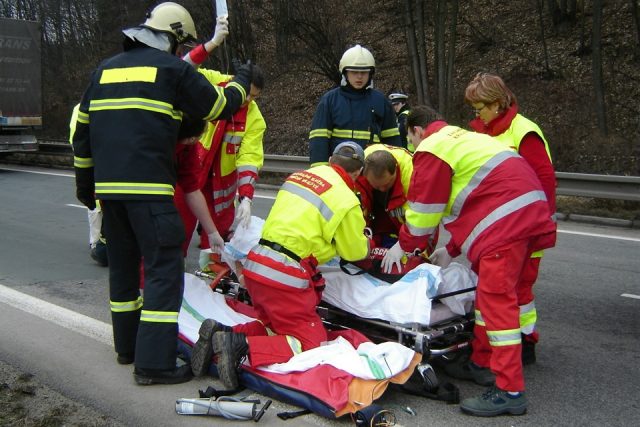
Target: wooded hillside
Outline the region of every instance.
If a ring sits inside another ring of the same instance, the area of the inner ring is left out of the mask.
[[[639,0],[482,0],[323,0],[228,0],[232,34],[205,66],[232,72],[231,59],[251,59],[266,69],[267,85],[258,102],[268,123],[265,153],[308,155],[307,135],[317,101],[338,79],[337,63],[343,51],[357,42],[371,49],[376,59],[375,86],[384,92],[399,88],[410,94],[410,104],[429,103],[447,115],[450,123],[465,126],[472,117],[471,109],[463,103],[464,88],[478,71],[499,73],[517,96],[522,113],[540,125],[550,143],[557,171],[640,175],[640,10]],[[125,0],[0,0],[0,16],[36,20],[43,24],[44,137],[65,138],[69,112],[80,97],[91,71],[103,59],[121,50],[121,28],[142,22],[145,10],[157,2]],[[190,10],[196,21],[200,38],[205,41],[212,33],[215,2],[198,0],[177,1]]]

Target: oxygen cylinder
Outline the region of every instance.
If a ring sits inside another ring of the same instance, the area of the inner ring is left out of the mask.
[[[255,402],[246,402],[234,400],[223,400],[222,398],[215,400],[208,398],[183,398],[176,401],[176,413],[183,415],[206,415],[221,416],[225,418],[239,420],[250,420],[255,418],[257,410]]]

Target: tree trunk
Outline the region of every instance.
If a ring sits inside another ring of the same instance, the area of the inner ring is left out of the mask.
[[[545,66],[545,74],[547,78],[551,78],[553,74],[549,64],[549,58],[544,28],[543,9],[544,5],[543,0],[537,0],[536,4],[538,11],[539,20],[541,33],[541,38],[543,49],[544,60]]]
[[[633,18],[635,24],[636,30],[636,41],[639,48],[640,46],[640,18],[638,5],[638,1],[636,0],[631,0],[631,7]]]
[[[435,6],[435,16],[436,16],[434,32],[435,62],[434,66],[435,76],[435,80],[437,83],[437,110],[444,114],[447,108],[446,91],[446,77],[445,40],[445,36],[447,0],[437,0]]]
[[[410,60],[410,67],[412,76],[414,83],[417,102],[419,104],[423,104],[424,100],[422,82],[420,75],[421,74],[417,48],[416,37],[416,26],[412,11],[411,4],[412,0],[403,0],[404,10],[405,31],[406,35],[408,56]]]
[[[420,0],[416,0],[416,9],[415,13],[417,17],[417,25],[416,29],[419,66],[419,75],[422,87],[423,103],[430,106],[432,105],[429,92],[428,77],[428,64],[426,54],[426,33],[424,19],[425,8],[424,7],[424,1]]]
[[[602,0],[593,0],[593,18],[592,41],[592,70],[594,90],[597,121],[599,130],[602,135],[606,136],[608,133],[606,115],[606,111],[602,65],[601,30],[603,15],[603,4]]]
[[[453,102],[453,74],[455,62],[455,58],[457,35],[457,26],[458,8],[459,4],[458,0],[451,0],[450,2],[451,6],[449,32],[449,41],[447,58],[446,87],[447,110],[443,113],[448,117],[451,113]]]

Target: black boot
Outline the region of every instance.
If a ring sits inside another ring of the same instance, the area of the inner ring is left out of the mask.
[[[243,358],[247,356],[249,348],[247,342],[245,334],[229,332],[216,332],[213,337],[213,351],[217,359],[217,367],[220,379],[228,390],[234,390],[238,388],[239,384],[238,379],[238,368]]]
[[[532,341],[527,340],[526,335],[522,335],[522,347],[521,351],[522,363],[524,365],[528,365],[532,364],[536,362],[536,356],[535,349],[536,343]]]
[[[191,367],[194,376],[199,377],[204,375],[209,369],[211,363],[213,351],[212,348],[212,338],[215,333],[219,331],[230,332],[232,331],[231,327],[218,322],[213,319],[207,319],[203,321],[199,330],[199,338],[193,348],[191,355]]]
[[[191,366],[187,365],[182,365],[184,366],[177,367],[172,370],[163,370],[134,368],[134,378],[137,384],[141,385],[164,384],[176,384],[190,381],[192,378]]]

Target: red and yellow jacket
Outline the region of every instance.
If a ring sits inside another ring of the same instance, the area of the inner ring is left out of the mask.
[[[532,251],[552,247],[555,243],[555,224],[550,218],[546,196],[538,179],[525,160],[514,152],[489,136],[471,132],[437,121],[429,125],[425,131],[425,137],[414,154],[413,160],[414,170],[408,195],[409,207],[406,214],[406,221],[400,232],[401,247],[409,252],[417,248],[424,250],[429,236],[435,232],[441,222],[452,236],[446,247],[450,255],[454,257],[464,252],[471,264],[476,264],[482,255],[504,244],[523,239],[532,239]]]

